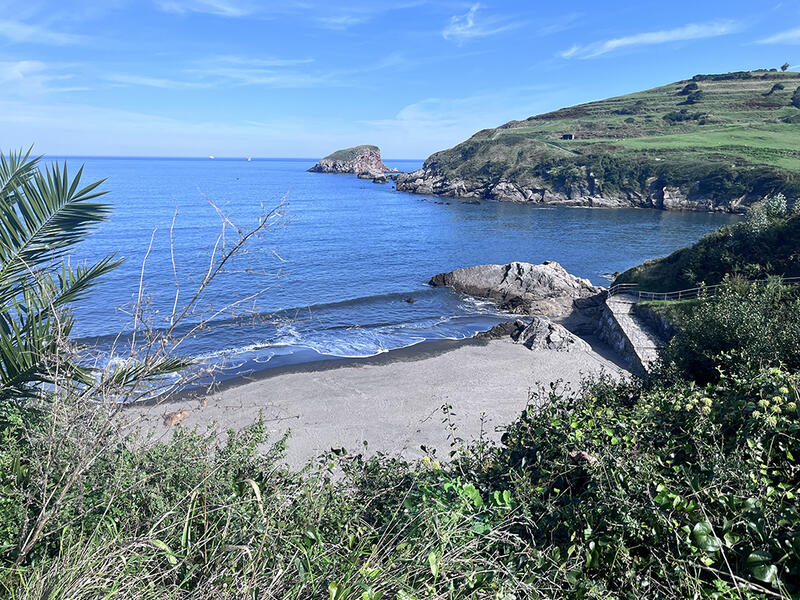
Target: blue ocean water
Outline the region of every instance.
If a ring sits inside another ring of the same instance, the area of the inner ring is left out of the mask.
[[[71,170],[84,163],[86,182],[104,178],[114,215],[75,251],[75,258],[93,261],[114,251],[127,259],[76,310],[78,340],[102,351],[131,326],[130,304],[136,300],[141,277],[148,325],[163,329],[175,302],[177,280],[179,309],[185,305],[206,269],[222,227],[218,209],[229,219],[225,244],[237,237],[231,226],[253,227],[262,213],[285,201],[286,219],[250,245],[204,293],[200,313],[189,316],[187,327],[235,300],[266,290],[259,297],[213,317],[212,323],[180,346],[181,353],[204,360],[224,362],[226,374],[335,357],[362,357],[431,340],[469,337],[507,318],[489,304],[425,285],[433,274],[475,264],[556,260],[572,273],[603,285],[603,274],[618,271],[689,244],[711,230],[736,219],[728,215],[629,209],[536,208],[519,204],[491,202],[472,204],[396,192],[393,187],[349,176],[306,173],[315,160],[241,160],[69,158]],[[404,172],[419,167],[422,161],[385,161]]]

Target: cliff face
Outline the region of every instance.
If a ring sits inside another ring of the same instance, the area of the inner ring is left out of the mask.
[[[793,104],[793,94],[800,89],[800,73],[757,71],[700,76],[637,93],[571,107],[480,131],[464,142],[430,156],[420,170],[397,177],[397,190],[414,193],[555,205],[617,207],[644,207],[671,210],[742,212],[752,203],[780,192],[791,198],[800,195],[800,108]]]
[[[685,187],[665,185],[655,177],[649,179],[644,190],[640,189],[605,191],[591,174],[584,180],[567,185],[556,182],[530,182],[499,179],[462,179],[430,167],[424,167],[411,173],[400,174],[397,179],[397,190],[411,193],[444,196],[476,200],[482,199],[548,205],[578,206],[614,208],[629,207],[712,212],[744,212],[750,204],[762,198],[757,195],[745,194],[738,197],[722,199],[703,194],[699,185]]]
[[[357,175],[368,174],[372,177],[376,177],[390,170],[382,161],[379,147],[370,145],[361,145],[355,147],[339,150],[325,157],[308,170],[309,172],[343,174],[353,174]]]

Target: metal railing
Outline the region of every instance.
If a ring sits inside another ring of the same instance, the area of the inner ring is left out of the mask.
[[[649,300],[671,301],[695,299],[701,296],[714,296],[724,284],[718,284],[710,286],[701,286],[677,291],[667,292],[654,292],[635,289],[638,283],[622,283],[610,287],[607,291],[607,297],[623,294],[627,296],[634,296],[637,302]],[[754,284],[762,285],[770,281],[779,281],[785,285],[800,285],[800,277],[787,277],[785,278],[779,278],[755,280],[749,282]]]

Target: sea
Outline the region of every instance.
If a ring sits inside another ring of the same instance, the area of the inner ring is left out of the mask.
[[[105,201],[113,206],[112,216],[73,251],[70,262],[94,262],[112,254],[125,260],[75,307],[74,340],[102,361],[125,352],[132,340],[134,322],[148,331],[137,333],[136,345],[169,329],[172,315],[187,312],[173,334],[184,338],[175,352],[200,364],[215,365],[222,379],[274,368],[347,358],[367,357],[437,340],[469,338],[509,318],[488,302],[427,285],[434,274],[476,264],[557,261],[574,274],[606,286],[609,274],[669,253],[738,218],[731,215],[637,209],[605,209],[527,206],[523,204],[485,201],[476,204],[450,199],[396,192],[392,184],[377,184],[354,176],[307,173],[316,159],[206,159],[73,157],[65,159],[72,173],[83,164],[83,182],[104,179]],[[234,244],[266,214],[279,207],[281,215],[232,258],[193,302],[204,276]],[[385,160],[388,165],[405,172],[421,167],[422,160]]]

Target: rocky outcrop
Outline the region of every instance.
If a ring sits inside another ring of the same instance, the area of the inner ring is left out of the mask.
[[[589,344],[562,326],[543,316],[535,316],[529,321],[519,319],[501,323],[479,336],[485,339],[497,339],[510,338],[516,343],[523,345],[532,350],[547,350],[567,352],[577,350],[590,350]]]
[[[308,172],[342,174],[355,174],[362,178],[371,179],[382,175],[390,169],[382,162],[380,150],[377,146],[367,145],[362,145],[337,151],[325,157],[308,170]]]
[[[560,325],[545,317],[537,316],[515,337],[515,342],[523,345],[532,350],[553,350],[558,351],[589,350],[590,346],[584,341]]]
[[[558,262],[548,261],[539,265],[522,262],[514,262],[504,265],[483,265],[470,267],[436,275],[429,281],[430,285],[441,287],[445,286],[469,295],[496,300],[501,309],[520,314],[533,314],[564,318],[577,308],[586,308],[603,300],[595,298],[604,290],[585,279],[570,275]]]
[[[629,207],[712,212],[744,212],[756,199],[746,196],[720,202],[702,194],[700,186],[696,184],[686,190],[673,186],[661,186],[654,178],[648,181],[646,192],[620,191],[610,192],[602,188],[590,173],[585,180],[566,186],[541,182],[537,185],[505,180],[452,178],[439,171],[435,166],[426,166],[414,172],[400,174],[397,180],[397,190],[416,194],[435,195],[475,200],[484,199],[533,204],[614,208]]]

